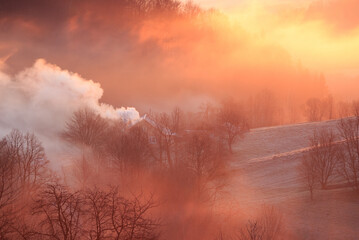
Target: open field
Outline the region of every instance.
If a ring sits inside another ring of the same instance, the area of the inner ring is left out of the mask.
[[[314,195],[314,201],[310,201],[309,193],[303,186],[297,173],[297,167],[304,151],[308,148],[309,143],[308,139],[315,128],[324,127],[336,130],[337,120],[324,122],[308,123],[266,128],[252,129],[236,146],[233,164],[234,172],[233,183],[230,190],[237,204],[244,209],[255,208],[262,204],[268,204],[276,206],[281,210],[289,236],[302,236],[302,239],[359,239],[359,196],[349,188],[334,188],[330,190],[315,190]]]

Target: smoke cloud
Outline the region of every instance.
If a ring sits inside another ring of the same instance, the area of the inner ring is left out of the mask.
[[[24,131],[34,132],[45,145],[45,149],[53,156],[61,153],[64,147],[66,148],[58,136],[64,129],[67,121],[72,116],[73,112],[81,108],[88,108],[93,110],[104,118],[115,119],[119,119],[128,122],[134,122],[140,118],[138,111],[135,108],[127,107],[116,108],[111,105],[99,102],[104,92],[100,84],[93,81],[84,79],[79,75],[60,68],[58,66],[47,63],[44,59],[38,59],[33,66],[11,76],[0,70],[0,111],[2,114],[0,121],[0,137],[5,135],[15,128]]]

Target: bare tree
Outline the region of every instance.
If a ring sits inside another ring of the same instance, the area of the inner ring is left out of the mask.
[[[336,137],[333,131],[322,128],[314,131],[312,137],[309,138],[310,144],[310,150],[304,154],[301,163],[298,168],[300,176],[304,181],[307,188],[310,192],[311,200],[313,200],[313,192],[315,187],[318,182],[322,189],[326,189],[329,183],[332,179],[334,175],[334,171],[336,168],[338,160],[337,160],[339,149],[338,145],[336,141]]]
[[[143,199],[141,195],[135,196],[131,199],[126,199],[120,196],[117,189],[112,189],[110,193],[109,200],[109,207],[111,224],[111,228],[113,232],[113,239],[120,240],[124,239],[133,240],[153,240],[158,239],[158,228],[159,224],[158,220],[151,217],[150,212],[156,205],[153,200],[152,196],[146,200]]]
[[[222,176],[221,174],[224,170],[225,166],[225,159],[226,159],[221,141],[216,141],[216,138],[205,131],[200,131],[188,135],[185,140],[185,146],[184,150],[185,154],[185,161],[191,173],[194,177],[195,183],[197,189],[197,193],[200,197],[205,193],[209,193],[210,185],[214,191],[213,194],[223,186],[223,182],[220,181]]]
[[[321,185],[321,188],[324,189],[326,188],[333,175],[337,162],[337,150],[338,148],[336,142],[335,144],[336,137],[333,131],[328,130],[324,129],[315,130],[312,137],[310,139],[310,146],[311,148],[309,152],[309,156],[315,165],[315,169],[317,177],[317,179]]]
[[[353,116],[358,117],[359,117],[359,101],[354,101],[352,104],[352,110]]]
[[[272,206],[263,205],[260,214],[260,221],[263,227],[264,233],[264,240],[275,240],[279,238],[282,231],[282,215],[277,209]]]
[[[48,162],[45,156],[44,150],[41,144],[34,134],[26,133],[28,134],[23,134],[18,130],[13,130],[6,138],[7,146],[6,144],[10,156],[9,156],[16,165],[16,169],[19,178],[22,185],[30,187],[36,184],[36,183],[40,183],[41,177],[44,173],[43,171],[46,169]]]
[[[344,140],[338,155],[339,161],[339,171],[341,174],[353,188],[359,191],[359,146],[359,114],[354,117],[349,118],[341,119],[338,124],[338,129],[341,136]]]
[[[352,116],[352,105],[350,103],[342,101],[341,101],[336,104],[338,106],[336,107],[337,111],[338,117],[343,118],[349,117]]]
[[[327,116],[328,119],[334,119],[335,115],[334,112],[335,114],[335,107],[334,109],[335,104],[334,99],[332,95],[328,95],[324,101],[323,102]]]
[[[166,114],[167,113],[163,113],[159,115],[158,114],[157,120],[158,124],[157,125],[159,131],[161,131],[160,133],[162,136],[164,149],[166,153],[167,161],[170,168],[171,169],[173,169],[172,152],[172,147],[174,144],[174,137],[175,133],[173,127],[173,123],[171,118],[170,115]]]
[[[281,234],[282,228],[282,216],[280,212],[276,210],[273,206],[268,206],[264,205],[261,209],[257,218],[253,220],[249,220],[245,227],[240,230],[238,240],[274,240],[279,239]]]
[[[252,120],[251,124],[254,124],[256,127],[271,126],[275,125],[280,123],[281,118],[279,115],[281,112],[279,106],[278,101],[274,93],[268,89],[264,89],[258,93],[252,100],[252,105],[250,110],[251,114]]]
[[[199,15],[202,11],[202,10],[199,6],[195,4],[191,1],[187,1],[183,7],[183,12],[187,15],[191,17],[195,17]]]
[[[96,163],[90,161],[89,158],[81,157],[83,158],[76,159],[71,170],[72,170],[72,177],[73,175],[75,181],[82,189],[86,188],[86,186],[90,185],[95,178],[96,172]]]
[[[184,115],[182,111],[179,107],[175,107],[171,113],[171,124],[170,128],[172,132],[176,133],[180,133],[183,130],[184,126]]]
[[[152,126],[155,130],[154,133],[156,140],[156,150],[152,151],[153,155],[160,164],[160,165],[164,165],[166,159],[168,165],[171,169],[173,168],[172,157],[172,147],[174,143],[174,134],[171,130],[171,120],[169,114],[165,113],[158,113],[156,114],[152,114],[151,116],[151,120]]]
[[[204,132],[205,133],[195,133],[190,135],[186,145],[186,150],[188,163],[190,168],[198,178],[201,178],[207,174],[214,166],[214,158],[216,158],[214,145],[212,142],[212,140],[208,134]]]
[[[324,114],[323,102],[320,99],[316,98],[311,98],[309,99],[308,99],[305,105],[305,114],[307,118],[308,121],[321,121]]]
[[[198,114],[197,118],[193,119],[191,124],[193,129],[208,130],[213,130],[216,126],[216,120],[217,122],[216,116],[218,112],[216,107],[211,103],[209,102],[205,102],[207,103],[202,103],[200,107],[200,111]],[[197,124],[192,124],[195,123]]]
[[[47,161],[41,144],[33,134],[22,134],[19,130],[14,130],[0,141],[0,239],[11,239],[17,232],[22,237],[20,229],[22,226],[21,220],[16,220],[19,216],[20,212],[26,207],[26,198],[39,187],[44,183]]]
[[[106,150],[112,159],[112,163],[122,171],[128,170],[134,167],[147,167],[148,162],[150,154],[149,145],[148,134],[142,127],[138,126],[132,126],[129,130],[125,130],[121,131],[114,127],[110,132],[108,140],[106,142]]]
[[[15,168],[15,164],[11,157],[10,158],[10,153],[7,149],[7,143],[5,139],[0,141],[0,239],[7,239],[12,232],[12,227],[15,221],[14,206],[16,200],[19,195],[19,183]]]
[[[303,156],[301,163],[299,166],[299,171],[300,175],[304,182],[306,186],[310,193],[310,197],[312,201],[313,199],[313,194],[316,183],[317,183],[316,164],[314,160],[306,154],[306,155]]]
[[[219,110],[218,114],[219,126],[219,130],[222,131],[230,153],[233,153],[232,146],[239,138],[243,134],[248,130],[248,125],[246,121],[242,111],[241,112],[240,106],[232,101],[227,101],[229,102],[224,102]]]
[[[134,126],[128,131],[127,136],[127,149],[126,153],[128,160],[128,166],[139,167],[145,168],[148,167],[148,162],[150,153],[149,152],[149,146],[148,134],[145,130],[140,127]]]
[[[33,230],[34,234],[40,238],[49,239],[54,239],[73,240],[80,239],[83,234],[82,223],[83,200],[80,193],[76,192],[72,193],[68,188],[58,183],[54,183],[52,184],[48,184],[35,201],[33,208],[33,214],[38,217],[39,221],[38,228]]]
[[[158,239],[159,234],[158,229],[160,222],[151,215],[151,211],[156,205],[153,200],[153,196],[146,198],[141,194],[129,198],[125,198],[121,196],[116,188],[112,187],[105,189],[94,188],[81,191],[74,191],[65,186],[56,182],[47,185],[45,189],[39,194],[32,208],[33,219],[37,222],[36,226],[29,227],[20,234],[25,239],[57,239],[69,240],[82,239],[101,240],[106,239],[129,240],[153,240]]]
[[[88,190],[85,192],[86,206],[85,208],[86,218],[87,219],[86,224],[88,226],[87,233],[89,239],[101,240],[104,239],[112,239],[111,216],[110,205],[111,193],[105,192],[96,188],[94,189]]]
[[[154,119],[153,124],[157,131],[156,137],[158,141],[157,142],[159,149],[160,153],[160,160],[162,163],[162,152],[164,152],[166,157],[167,162],[170,169],[173,169],[174,165],[174,159],[175,149],[173,148],[175,144],[175,136],[182,130],[183,124],[183,120],[182,111],[178,107],[173,110],[171,114],[164,113],[156,114],[154,115]]]
[[[128,145],[128,139],[126,126],[120,122],[119,122],[109,127],[111,128],[110,129],[108,137],[106,143],[106,151],[109,155],[111,161],[115,166],[119,168],[120,171],[123,171],[128,160],[127,161]]]
[[[71,119],[67,123],[66,129],[63,133],[64,138],[70,142],[82,145],[91,147],[94,149],[99,148],[103,143],[106,137],[107,127],[108,129],[108,124],[105,119],[104,119],[99,115],[94,112],[95,111],[85,108],[74,113]]]

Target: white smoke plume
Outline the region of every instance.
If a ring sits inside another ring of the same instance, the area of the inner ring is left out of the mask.
[[[60,153],[62,143],[58,136],[64,129],[67,121],[72,115],[74,111],[84,107],[92,109],[103,117],[113,119],[121,119],[128,122],[134,122],[140,119],[139,113],[135,108],[129,107],[114,108],[113,106],[99,102],[103,94],[103,90],[99,83],[84,79],[80,75],[61,69],[58,66],[47,63],[44,59],[38,59],[32,67],[26,69],[13,76],[7,75],[0,67],[0,138],[7,134],[14,128],[24,131],[34,132],[42,141],[45,147],[45,150],[51,154],[55,152]]]

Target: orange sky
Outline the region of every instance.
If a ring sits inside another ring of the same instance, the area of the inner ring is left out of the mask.
[[[197,2],[207,7],[217,7],[230,16],[233,22],[239,22],[245,30],[261,37],[263,41],[267,41],[279,45],[289,52],[294,61],[299,62],[310,69],[324,73],[331,88],[341,96],[348,95],[345,91],[350,91],[350,96],[354,97],[355,92],[351,90],[359,78],[359,54],[355,54],[359,51],[359,2],[355,0],[324,0],[320,1],[310,0],[301,0],[297,1],[285,0],[244,0],[240,1],[226,0],[222,1],[208,0],[197,0]],[[339,84],[339,81],[346,82],[347,88],[343,84]]]
[[[256,0],[228,1],[232,6],[225,8],[223,0],[213,1],[213,6],[223,12],[189,17],[178,17],[165,13],[159,17],[139,17],[120,13],[124,11],[120,1],[106,0],[73,1],[69,0],[60,1],[34,0],[31,4],[26,0],[7,2],[0,13],[0,57],[6,60],[6,71],[13,73],[33,65],[36,59],[41,58],[64,69],[81,74],[85,78],[101,83],[104,90],[104,101],[118,106],[139,105],[147,109],[155,105],[170,106],[179,102],[194,105],[193,101],[200,102],[209,97],[222,98],[228,96],[247,98],[267,88],[279,92],[285,97],[292,97],[294,93],[303,100],[316,94],[321,97],[327,93],[319,76],[323,73],[333,94],[343,97],[355,98],[359,74],[359,18],[359,5],[357,0],[303,1]]]

